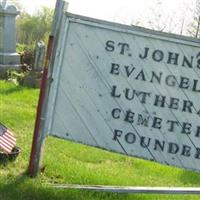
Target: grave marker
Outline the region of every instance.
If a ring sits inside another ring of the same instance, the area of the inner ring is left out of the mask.
[[[45,45],[43,41],[39,41],[36,45],[35,50],[34,60],[34,64],[33,69],[37,71],[38,71],[42,70],[44,65],[45,51]]]
[[[16,33],[15,20],[16,16],[20,13],[17,9],[13,4],[9,3],[5,0],[0,2],[0,73],[0,77],[4,76],[7,69],[19,69],[20,65],[20,57],[18,53],[16,53]]]

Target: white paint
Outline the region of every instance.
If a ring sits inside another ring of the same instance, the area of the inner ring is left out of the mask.
[[[45,126],[46,131],[51,135],[121,153],[139,157],[150,160],[162,163],[199,171],[200,161],[196,148],[200,148],[199,137],[194,135],[200,119],[195,112],[200,110],[199,96],[199,92],[192,91],[192,83],[187,90],[176,87],[171,87],[165,83],[163,78],[160,85],[156,82],[151,83],[150,79],[152,71],[157,73],[162,72],[164,77],[175,75],[179,83],[181,77],[187,77],[191,80],[199,80],[200,72],[196,65],[192,68],[182,66],[182,60],[185,55],[188,59],[193,55],[195,60],[199,52],[199,41],[188,38],[151,31],[134,27],[125,26],[72,15],[68,15],[68,19],[64,16],[57,45],[55,50],[56,54],[52,63],[50,71],[53,70],[52,76],[54,80],[50,86],[50,91],[48,99],[48,111],[46,115],[47,122]],[[150,98],[147,97],[146,103],[141,103],[141,99],[136,96],[133,100],[129,101],[123,96],[123,92],[126,88],[150,93]],[[152,60],[152,55],[145,59],[139,57],[147,46],[153,52],[161,49],[165,56],[163,61],[157,62]],[[178,53],[180,59],[177,65],[167,63],[168,58],[165,57],[169,52]],[[150,117],[148,127],[142,125],[138,125],[136,116],[139,114]],[[155,95],[161,95],[166,96],[166,103],[164,108],[155,105]],[[135,113],[133,123],[124,122],[124,113],[130,110]],[[191,134],[181,133],[183,122],[192,124]],[[121,65],[119,75],[115,75],[111,73],[111,63],[116,63]],[[105,49],[107,41],[113,40],[116,44],[114,53]],[[127,77],[123,66],[135,67],[134,76]],[[193,103],[192,112],[187,108],[186,113],[182,111],[184,107],[182,102],[191,100]],[[179,101],[177,109],[168,108],[170,103],[170,97],[177,98]],[[140,137],[151,138],[150,145],[146,148],[142,147],[140,141]],[[111,113],[114,108],[119,108],[121,111],[120,119],[114,119]],[[170,127],[166,120],[172,120],[180,122],[173,131],[169,131]],[[119,47],[118,42],[129,44],[130,49],[125,51],[124,56]],[[162,121],[160,129],[152,126],[152,121],[160,117]],[[180,148],[176,153],[169,152],[169,143],[173,143]],[[113,86],[117,86],[117,90],[116,94],[121,94],[120,98],[112,97],[111,93]],[[147,81],[135,78],[142,69]],[[155,139],[164,145],[164,150],[155,147]],[[114,139],[114,130],[119,130],[123,131],[122,135]],[[131,136],[136,138],[136,141],[131,142]],[[129,137],[125,136],[130,132]]]

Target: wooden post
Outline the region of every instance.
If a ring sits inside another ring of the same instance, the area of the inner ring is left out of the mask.
[[[28,169],[28,173],[31,177],[35,177],[39,171],[40,160],[42,152],[42,147],[44,143],[46,133],[44,131],[44,127],[46,108],[47,104],[45,104],[45,102],[47,98],[51,80],[50,76],[48,81],[47,77],[49,73],[51,77],[51,70],[51,68],[49,70],[49,63],[51,56],[51,54],[55,54],[56,48],[56,43],[60,33],[58,29],[59,26],[62,20],[63,12],[67,12],[68,3],[62,0],[57,0],[56,5],[54,16],[54,18],[52,26],[51,35],[49,39],[46,58],[41,86],[39,99],[38,103],[37,114],[35,124],[32,146],[29,164]],[[55,58],[52,58],[52,62],[50,66],[50,67],[53,67],[53,59]],[[54,48],[53,50],[53,43],[55,43]]]
[[[49,62],[51,55],[53,44],[53,36],[50,36],[49,39],[46,58],[44,69],[43,72],[43,76],[41,84],[40,92],[37,110],[37,114],[35,124],[33,139],[32,143],[32,147],[29,165],[28,170],[28,172],[31,177],[35,177],[37,174],[39,170],[39,166],[42,148],[45,138],[44,127],[45,115],[44,117],[45,111],[45,103],[44,105],[45,99],[47,82],[48,68]]]

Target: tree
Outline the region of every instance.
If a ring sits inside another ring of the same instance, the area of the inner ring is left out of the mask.
[[[189,2],[185,0],[180,0],[178,1],[183,3],[181,4],[180,2],[179,7],[177,10],[177,6],[172,6],[170,10],[168,8],[167,10],[168,3],[167,5],[167,0],[155,0],[155,2],[152,6],[148,8],[146,13],[144,14],[146,15],[141,15],[141,20],[140,18],[138,23],[138,21],[133,21],[132,23],[133,25],[137,25],[152,29],[153,30],[161,31],[165,32],[178,34],[182,35],[186,35],[187,33],[186,28],[188,25],[190,17],[192,13],[191,6],[193,6],[193,4],[194,0],[190,0],[190,2]]]
[[[16,21],[17,27],[17,42],[21,44],[30,45],[32,45],[36,43],[37,41],[42,40],[46,42],[51,29],[51,25],[53,16],[53,9],[47,8],[48,7],[43,7],[43,8],[33,15],[31,15],[25,12],[22,12],[20,16],[17,19],[17,23]]]
[[[193,19],[189,26],[188,30],[188,34],[193,37],[198,38],[200,38],[200,0],[196,0],[196,5],[193,16]]]

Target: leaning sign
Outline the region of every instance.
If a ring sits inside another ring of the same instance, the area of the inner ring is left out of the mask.
[[[49,89],[45,104],[46,108],[45,114],[44,131],[50,135],[120,153],[187,169],[200,171],[200,80],[200,41],[186,37],[163,33],[137,27],[117,24],[70,14],[65,12],[58,27],[59,33],[55,39],[54,50],[50,65],[50,78]]]

